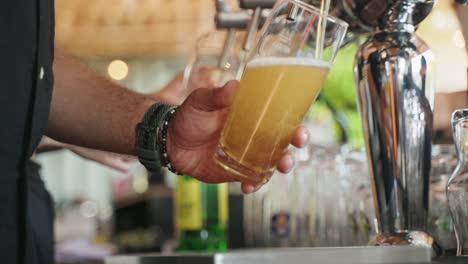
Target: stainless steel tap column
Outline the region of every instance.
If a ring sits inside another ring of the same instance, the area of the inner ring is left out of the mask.
[[[434,248],[436,253],[440,252],[433,239],[426,231],[428,207],[428,194],[431,157],[431,141],[433,121],[434,78],[434,59],[431,50],[415,33],[415,26],[429,14],[434,4],[434,0],[404,0],[402,1],[390,1],[385,12],[378,22],[379,30],[372,34],[360,48],[357,55],[355,69],[360,110],[362,118],[373,186],[378,235],[373,243],[399,245],[410,244],[425,245]]]

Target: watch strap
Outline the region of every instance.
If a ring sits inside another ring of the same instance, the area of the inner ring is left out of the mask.
[[[167,155],[164,141],[164,145],[163,147],[160,141],[161,140],[165,122],[167,131],[168,118],[175,112],[176,106],[160,103],[156,103],[148,109],[143,118],[142,122],[137,125],[137,154],[140,162],[150,171],[155,171],[162,167],[168,165],[164,163],[171,164],[165,160],[167,160]],[[166,157],[163,157],[163,152],[166,153]]]

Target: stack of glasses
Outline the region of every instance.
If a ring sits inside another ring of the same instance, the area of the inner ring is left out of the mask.
[[[353,246],[366,245],[374,231],[374,212],[372,192],[365,152],[361,150],[352,150],[346,145],[339,148],[327,148],[316,146],[311,146],[305,150],[296,151],[297,166],[289,175],[273,177],[267,185],[257,193],[246,197],[244,205],[246,242],[249,247],[302,246]]]

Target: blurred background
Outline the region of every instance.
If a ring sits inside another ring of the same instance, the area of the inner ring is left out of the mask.
[[[254,195],[242,196],[237,185],[229,186],[229,207],[228,248],[287,246],[332,246],[365,245],[373,230],[373,206],[359,117],[356,106],[352,69],[353,59],[361,38],[357,37],[342,49],[318,102],[310,110],[306,122],[313,135],[311,145],[305,150],[295,153],[299,162],[295,171],[285,177],[274,177],[270,184]],[[65,149],[35,155],[42,168],[42,176],[56,203],[56,226],[57,258],[61,263],[101,259],[105,256],[121,252],[172,252],[177,246],[173,197],[177,178],[164,170],[150,175],[138,162],[130,161],[124,170],[119,171],[82,158],[71,151]],[[96,72],[130,89],[145,93],[153,93],[162,88],[197,58],[197,42],[201,36],[216,30],[214,19],[216,12],[214,0],[56,0],[56,43],[91,67]],[[437,59],[437,92],[435,109],[436,131],[431,192],[431,226],[448,248],[454,248],[453,230],[445,206],[444,190],[446,178],[452,171],[455,161],[453,149],[447,143],[451,142],[449,115],[455,108],[466,107],[467,77],[467,63],[466,42],[468,31],[468,10],[456,6],[450,0],[440,0],[435,10],[418,29],[418,33],[432,47]],[[227,1],[232,10],[237,10],[237,0]],[[225,34],[227,30],[219,29],[218,34]]]

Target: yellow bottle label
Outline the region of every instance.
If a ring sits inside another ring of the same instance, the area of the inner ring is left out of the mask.
[[[229,211],[228,202],[229,197],[228,184],[226,183],[222,184],[218,184],[218,216],[220,225],[225,226],[227,226],[228,218],[228,209]]]
[[[186,176],[181,176],[177,178],[175,201],[176,226],[180,230],[198,230],[202,228],[202,205],[201,182]]]

